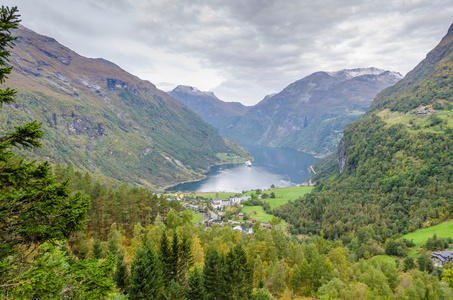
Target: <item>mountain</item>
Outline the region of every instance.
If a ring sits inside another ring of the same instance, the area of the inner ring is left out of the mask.
[[[169,93],[169,94],[187,105],[207,122],[218,129],[220,134],[224,135],[228,129],[236,124],[247,112],[249,108],[238,102],[226,102],[219,99],[211,92],[203,92],[194,87],[184,86],[179,85]]]
[[[342,140],[335,154],[320,160],[315,164],[312,179],[318,181],[313,193],[283,207],[274,213],[290,222],[294,233],[318,233],[322,230],[328,238],[340,237],[346,242],[351,242],[357,232],[368,231],[378,243],[384,243],[387,238],[439,223],[449,219],[453,211],[453,136],[453,24],[443,39],[427,56],[424,60],[395,85],[380,92],[365,115],[345,128]],[[371,251],[370,245],[365,245],[363,251]]]
[[[0,109],[1,121],[0,131],[10,131],[14,125],[34,120],[41,122],[45,132],[43,148],[27,153],[29,157],[48,160],[52,163],[70,164],[80,169],[102,174],[123,181],[156,188],[162,187],[185,181],[200,179],[209,166],[225,162],[222,158],[248,155],[243,148],[219,136],[214,128],[205,122],[185,105],[168,94],[157,89],[152,83],[142,80],[128,73],[113,63],[102,59],[86,58],[63,46],[53,39],[38,34],[22,26],[13,32],[18,37],[9,62],[14,68],[5,85],[17,89],[16,103]]]
[[[398,73],[372,68],[362,68],[360,69],[352,69],[335,72],[317,72],[291,84],[279,93],[266,98],[256,105],[249,109],[245,117],[241,118],[224,136],[243,145],[250,144],[291,148],[320,156],[324,156],[334,151],[340,141],[344,127],[351,122],[357,119],[367,110],[376,94],[383,89],[395,83],[403,77]]]

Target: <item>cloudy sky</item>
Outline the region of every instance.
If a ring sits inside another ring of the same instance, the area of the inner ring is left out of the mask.
[[[266,95],[280,91],[289,84],[316,71],[336,71],[341,69],[373,66],[406,74],[440,41],[453,21],[453,3],[448,0],[207,0],[4,0],[3,5],[19,7],[23,25],[37,32],[51,37],[85,57],[100,57],[110,60],[129,72],[153,83],[167,92],[177,85],[190,85],[206,91],[213,91],[221,99],[227,101],[239,101],[247,105],[254,105]]]

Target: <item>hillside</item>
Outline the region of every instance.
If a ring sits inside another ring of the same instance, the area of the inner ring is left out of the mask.
[[[169,93],[170,95],[184,103],[200,116],[208,123],[218,129],[219,133],[224,137],[229,128],[233,126],[245,115],[249,108],[238,102],[226,102],[219,99],[211,92],[205,92],[201,91],[196,88],[187,86],[178,86]]]
[[[322,229],[329,238],[342,237],[346,240],[350,240],[360,227],[369,226],[377,237],[378,242],[382,242],[395,234],[411,232],[422,227],[438,223],[449,218],[452,212],[453,198],[453,105],[452,91],[453,73],[453,31],[451,26],[449,31],[437,47],[430,52],[424,60],[399,83],[379,93],[365,116],[349,125],[344,129],[344,137],[335,154],[318,162],[314,167],[317,172],[313,177],[318,183],[313,193],[275,211],[277,215],[283,217],[292,224],[294,233],[316,233]]]
[[[42,123],[45,134],[42,149],[27,153],[30,158],[47,159],[52,163],[62,163],[95,173],[100,173],[127,182],[158,188],[185,181],[199,179],[210,166],[223,163],[217,155],[221,153],[228,153],[234,156],[247,156],[245,150],[239,146],[220,137],[214,128],[206,123],[186,106],[166,93],[157,89],[152,83],[142,80],[126,72],[116,65],[106,60],[85,58],[58,43],[53,38],[42,36],[22,26],[14,32],[18,37],[15,47],[12,51],[10,62],[14,68],[6,84],[17,90],[16,104],[5,107],[0,112],[3,121],[0,126],[2,132],[9,132],[13,126],[33,120],[37,120]]]
[[[250,143],[278,147],[287,147],[320,156],[324,156],[334,151],[340,141],[344,127],[361,116],[368,108],[376,94],[384,88],[397,82],[402,76],[398,73],[372,68],[365,69],[354,69],[335,72],[317,72],[291,84],[279,93],[262,101],[249,110],[246,117],[242,118],[225,136],[242,144]]]
[[[205,120],[218,129],[220,134],[225,137],[246,146],[254,146],[258,145],[276,147],[286,147],[321,156],[334,152],[342,136],[342,132],[346,125],[362,116],[369,107],[373,99],[379,91],[395,83],[403,77],[399,73],[372,68],[344,70],[335,72],[317,72],[293,83],[277,94],[267,96],[260,102],[254,106],[247,108],[235,103],[222,102],[211,93],[204,93],[190,87],[177,87],[171,94],[189,106]]]

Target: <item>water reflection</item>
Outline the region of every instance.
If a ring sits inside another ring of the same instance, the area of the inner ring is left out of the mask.
[[[272,184],[276,187],[291,187],[306,181],[309,177],[308,167],[318,160],[311,155],[293,150],[278,148],[256,147],[248,147],[247,149],[254,157],[253,166],[249,167],[242,165],[226,165],[213,167],[207,175],[207,179],[201,181],[182,184],[172,188],[172,190],[187,191],[216,192],[222,191],[235,192],[241,192],[247,190],[258,189],[265,189],[270,188]]]

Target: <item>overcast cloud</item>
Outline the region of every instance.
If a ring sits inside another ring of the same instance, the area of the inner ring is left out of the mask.
[[[162,89],[167,91],[180,84],[194,86],[202,90],[214,91],[220,99],[227,101],[239,101],[247,105],[255,104],[268,94],[278,92],[291,83],[317,71],[335,71],[347,68],[366,67],[376,67],[400,72],[404,75],[418,64],[446,33],[453,20],[453,4],[449,0],[284,0],[105,0],[6,0],[5,6],[18,6],[23,25],[41,34],[50,36],[83,56],[105,58],[117,64],[128,72],[150,81]]]

